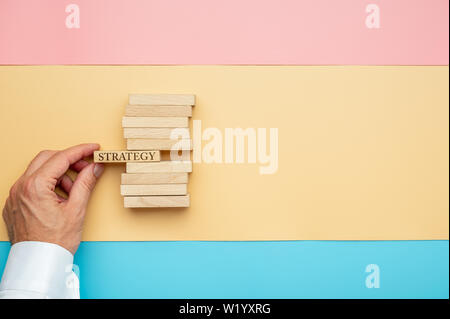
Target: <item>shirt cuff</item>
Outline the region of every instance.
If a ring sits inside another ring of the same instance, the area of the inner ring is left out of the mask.
[[[32,294],[40,294],[48,298],[79,298],[79,290],[78,279],[72,270],[73,264],[73,256],[69,251],[58,245],[44,242],[28,241],[15,243],[11,248],[0,285],[0,292],[13,291],[29,292]]]

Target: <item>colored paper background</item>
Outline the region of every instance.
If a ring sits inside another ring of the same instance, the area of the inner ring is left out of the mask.
[[[39,0],[1,0],[0,5],[0,64],[280,64],[325,65],[334,64],[357,65],[449,65],[449,0],[379,0],[375,1],[357,0],[245,0],[212,1],[208,0],[87,0],[65,1]],[[70,29],[66,28],[66,6],[71,3],[78,4],[80,12],[80,29]],[[366,27],[366,5],[374,3],[380,7],[380,29],[370,29]]]
[[[113,240],[117,242],[82,242],[74,262],[80,267],[81,298],[449,298],[448,241],[383,241],[387,239],[448,239],[448,67],[189,67],[0,67],[0,146],[3,151],[0,202],[4,201],[11,185],[39,149],[65,147],[79,142],[98,141],[107,149],[126,147],[119,127],[128,92],[196,93],[198,100],[193,119],[201,119],[204,127],[262,127],[279,127],[280,136],[279,172],[271,176],[258,175],[258,165],[195,164],[189,187],[193,201],[191,209],[133,210],[123,209],[118,187],[123,166],[110,166],[96,189],[88,213],[83,240]],[[142,64],[409,65],[449,65],[449,0],[373,0],[380,8],[381,29],[369,29],[364,25],[368,1],[296,0],[209,1],[205,0],[98,0],[94,1],[0,0],[0,64]],[[181,240],[351,239],[356,241],[222,242],[119,242],[115,240]],[[381,289],[365,288],[365,266],[374,263],[381,267]],[[81,29],[67,29],[65,6],[76,2],[81,10]],[[0,276],[6,261],[10,243],[0,241]],[[6,232],[0,224],[0,240],[7,240]]]
[[[85,141],[98,141],[106,148],[124,148],[120,123],[128,92],[196,93],[199,99],[193,118],[203,120],[203,127],[280,127],[280,169],[275,176],[259,176],[256,165],[195,164],[189,187],[194,202],[190,210],[123,210],[118,187],[123,166],[109,166],[90,203],[84,240],[271,239],[448,239],[448,67],[435,68],[399,67],[331,67],[253,68],[198,67],[42,68],[0,68],[0,145],[3,156],[0,201],[5,199],[10,186],[36,152],[44,148],[59,148]],[[1,0],[0,5],[0,64],[145,64],[448,65],[449,47],[449,0],[371,0],[381,8],[381,29],[367,29],[364,23],[368,1],[292,0],[207,1],[141,0],[52,1],[48,0]],[[83,242],[74,259],[81,272],[81,297],[92,298],[449,298],[448,241],[294,241],[286,242]],[[381,268],[381,289],[366,289],[364,268],[374,262]],[[71,2],[81,6],[81,29],[65,28],[66,7]],[[0,276],[6,261],[10,243],[0,241]],[[0,240],[7,240],[6,233],[0,224]]]
[[[307,241],[303,242],[83,242],[74,260],[78,266],[82,298],[438,298],[449,299],[449,250],[448,241],[440,241],[324,242]],[[368,264],[378,264],[380,272],[380,288],[367,288],[365,282],[368,275],[365,271]],[[0,241],[0,276],[6,261],[9,244]]]
[[[2,66],[0,70],[0,117],[2,182],[0,188],[0,203],[6,199],[10,187],[36,153],[43,149],[59,149],[83,142],[99,142],[104,149],[124,149],[125,141],[122,137],[121,120],[129,93],[193,93],[198,95],[193,118],[202,120],[203,128],[216,127],[222,131],[227,127],[279,128],[279,169],[275,175],[259,175],[258,164],[194,164],[188,187],[192,200],[190,209],[124,209],[119,187],[123,165],[108,166],[94,193],[89,207],[82,240],[118,241],[124,240],[367,240],[426,239],[448,239],[448,117],[448,67],[309,67],[153,66],[120,66],[115,67],[71,66],[12,67]],[[0,239],[7,240],[6,231],[2,225]]]

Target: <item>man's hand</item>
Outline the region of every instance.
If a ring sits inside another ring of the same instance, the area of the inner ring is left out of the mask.
[[[3,209],[3,215],[7,228],[9,237],[12,244],[24,241],[39,241],[57,244],[65,248],[74,254],[80,243],[83,223],[89,198],[94,187],[104,168],[102,164],[91,164],[83,159],[99,149],[99,144],[83,144],[61,151],[44,151],[39,153],[30,164],[25,172],[13,186]],[[69,167],[79,173],[74,182],[66,173]],[[56,185],[69,195],[67,199],[55,194]]]

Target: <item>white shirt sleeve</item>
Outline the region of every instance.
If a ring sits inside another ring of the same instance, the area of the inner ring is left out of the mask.
[[[0,285],[0,298],[8,299],[19,298],[40,298],[75,299],[79,298],[79,282],[78,278],[72,270],[73,266],[73,255],[66,249],[58,245],[44,242],[27,241],[16,243],[11,247]]]

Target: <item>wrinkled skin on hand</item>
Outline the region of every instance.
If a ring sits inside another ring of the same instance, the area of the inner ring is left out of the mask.
[[[62,151],[42,151],[33,159],[24,173],[16,182],[11,189],[3,210],[3,217],[6,224],[9,237],[12,244],[24,241],[39,241],[57,244],[75,254],[81,240],[82,229],[87,205],[91,194],[104,168],[102,164],[89,163],[83,159],[99,149],[99,144],[81,144]],[[66,173],[69,168],[79,173],[74,182]],[[54,190],[58,186],[69,196],[66,198],[59,196]]]

